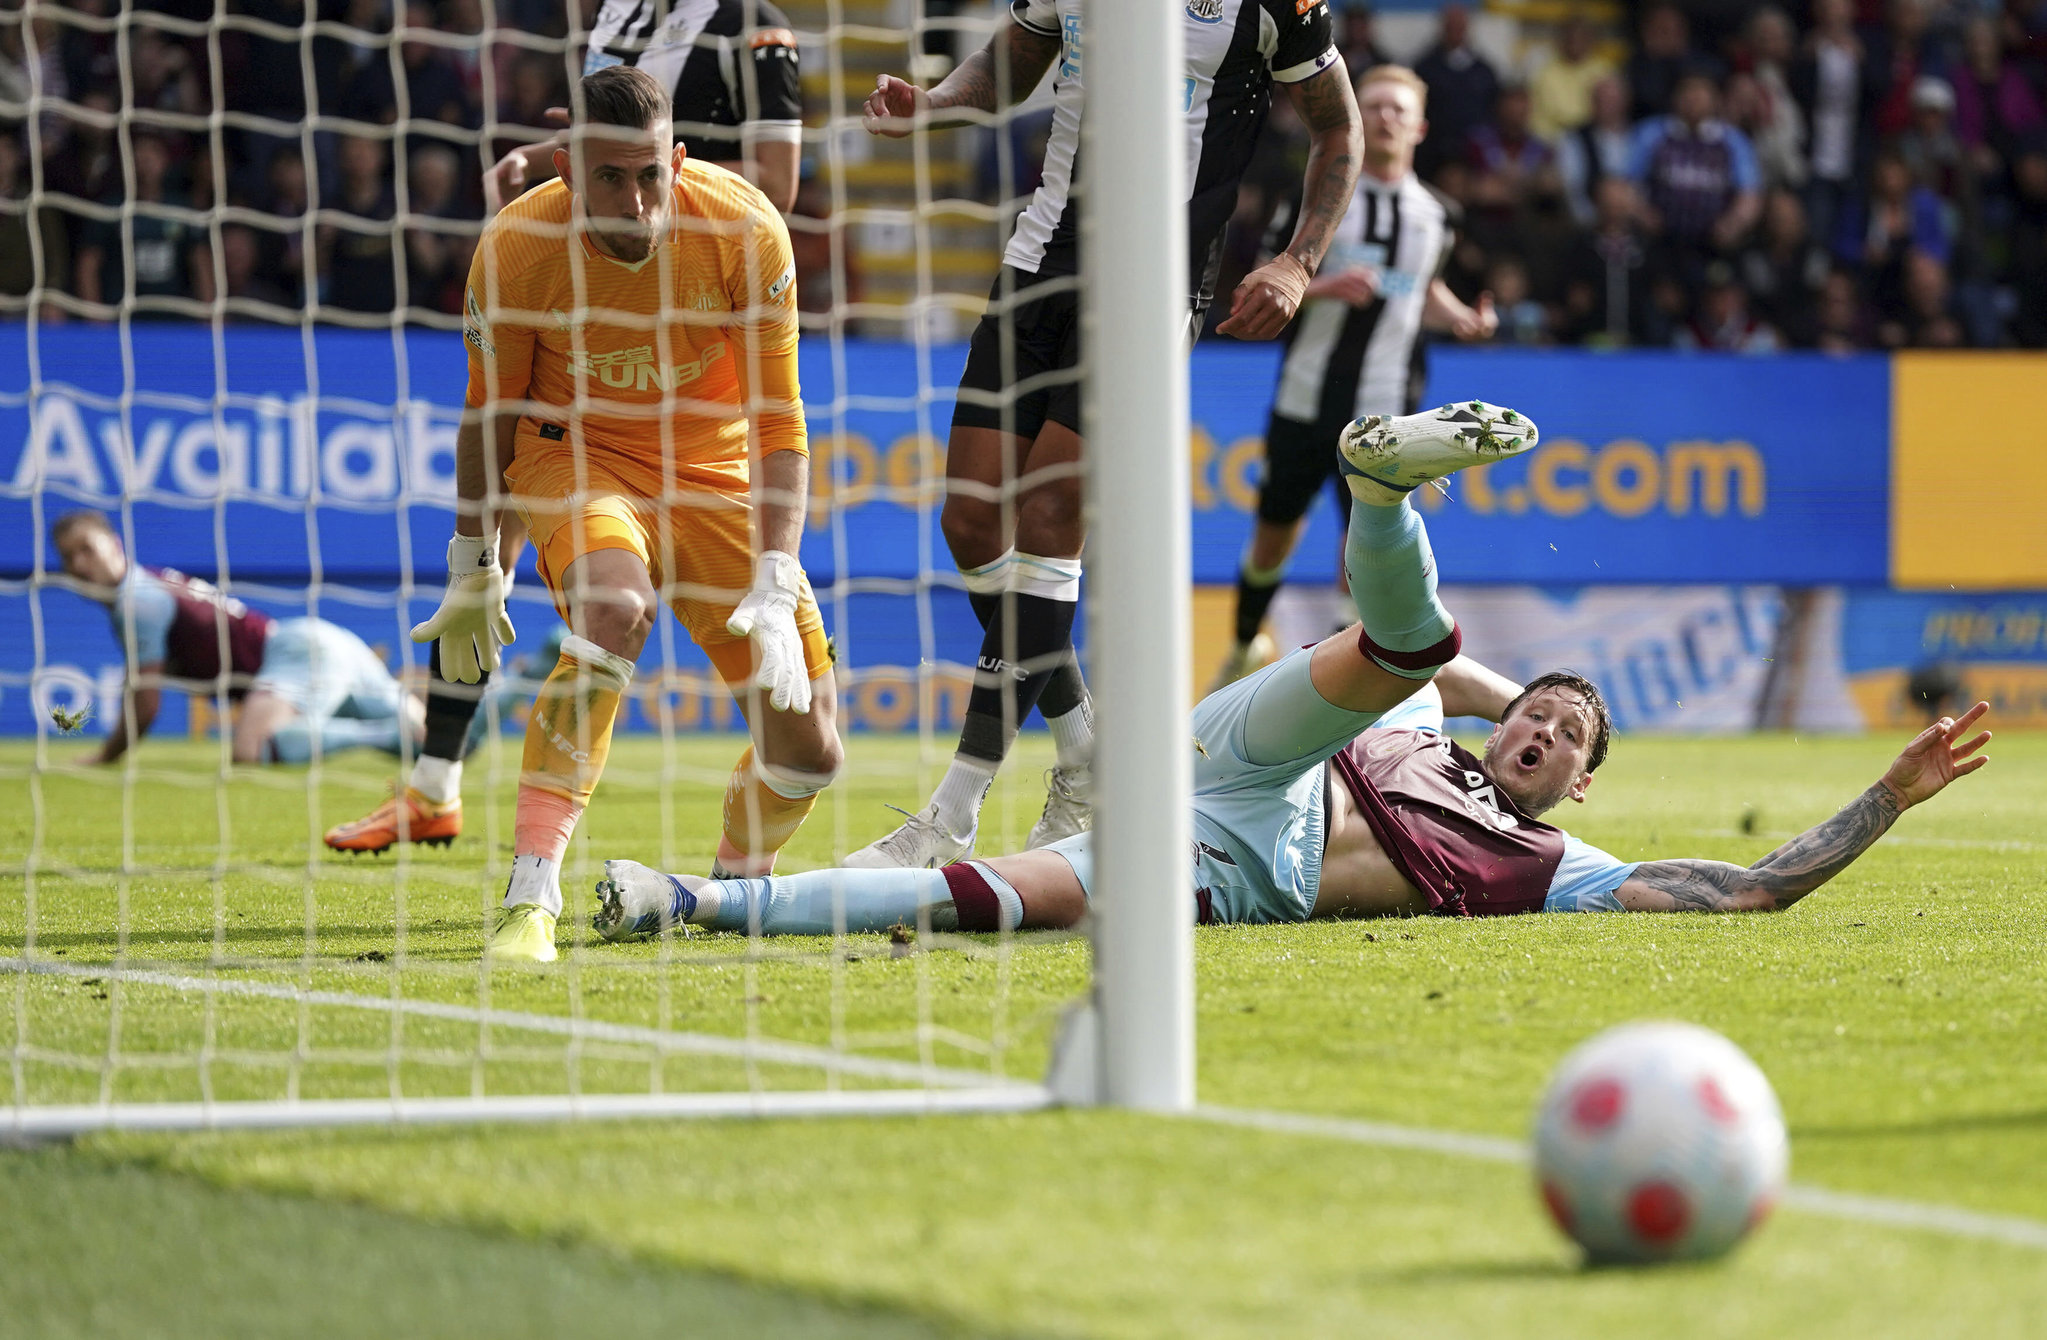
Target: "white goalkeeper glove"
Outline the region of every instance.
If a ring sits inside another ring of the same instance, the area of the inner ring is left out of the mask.
[[[806,584],[798,560],[783,551],[766,551],[758,556],[753,586],[728,619],[728,632],[751,638],[758,662],[752,686],[769,691],[769,702],[775,710],[801,715],[810,711],[812,693],[802,640],[794,618]]]
[[[447,554],[448,578],[442,601],[434,615],[410,631],[415,643],[440,642],[442,678],[452,682],[475,683],[500,666],[499,648],[510,644],[515,636],[506,605],[508,584],[500,568],[496,537],[469,537],[458,534],[451,539]]]

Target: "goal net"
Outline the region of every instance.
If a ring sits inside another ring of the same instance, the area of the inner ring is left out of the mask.
[[[1128,1100],[1172,1107],[1191,1096],[1184,930],[1117,984],[1087,935],[958,935],[924,917],[887,934],[777,936],[673,930],[639,944],[609,945],[590,932],[591,888],[608,856],[703,875],[745,727],[731,696],[675,617],[660,614],[623,702],[603,779],[564,857],[558,963],[493,969],[480,956],[511,867],[524,723],[562,631],[529,552],[509,600],[518,636],[479,707],[462,776],[460,836],[350,858],[323,838],[402,787],[421,745],[416,720],[376,680],[384,672],[415,702],[428,686],[428,652],[407,634],[438,605],[456,495],[456,440],[464,398],[463,281],[483,227],[482,171],[516,145],[542,143],[584,64],[595,8],[542,0],[415,0],[400,6],[257,0],[152,8],[31,1],[0,19],[0,217],[15,283],[0,298],[0,777],[13,801],[0,821],[0,969],[8,1082],[0,1136],[55,1136],[88,1129],[642,1115],[1030,1109],[1058,1101],[1046,1079],[1060,1017],[1076,999],[1099,999],[1109,1035],[1080,1015],[1070,1096],[1093,1095],[1096,1057],[1141,1052],[1116,1021],[1177,1013],[1168,1074]],[[1039,102],[898,141],[865,134],[860,104],[883,71],[930,82],[990,38],[1000,10],[854,0],[785,0],[789,32],[691,39],[714,48],[733,99],[753,99],[758,42],[786,42],[802,72],[801,186],[788,216],[801,314],[800,372],[813,471],[802,556],[832,640],[845,767],[783,854],[782,870],[829,867],[920,802],[953,750],[980,634],[940,531],[944,444],[966,336],[982,312],[1008,223],[1028,193]],[[245,611],[332,628],[378,663],[338,689],[331,643],[311,681],[333,730],[281,729],[250,763],[231,619]],[[118,598],[60,559],[51,528],[79,512],[103,516],[127,564],[175,573],[179,599],[212,609],[214,675],[181,679],[163,670],[165,639],[148,602]],[[985,810],[981,853],[1015,850],[1038,811],[1049,748],[1027,735]],[[1183,916],[1173,795],[1154,793],[1163,828],[1130,812],[1111,844],[1153,844],[1156,904]],[[1184,606],[1184,488],[1157,510],[1179,514],[1181,567],[1114,596]],[[1184,682],[1184,653],[1134,621],[1135,659]],[[1144,941],[1147,915],[1096,907],[1107,940]],[[756,170],[762,129],[685,125],[677,134],[723,132]],[[1184,473],[1184,410],[1155,453]],[[108,741],[148,733],[112,761]]]

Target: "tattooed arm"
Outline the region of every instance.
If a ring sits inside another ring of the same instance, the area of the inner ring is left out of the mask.
[[[1304,177],[1303,201],[1295,231],[1285,251],[1247,276],[1233,294],[1230,318],[1216,326],[1218,331],[1241,339],[1258,340],[1274,338],[1290,322],[1350,203],[1362,162],[1362,124],[1350,78],[1341,59],[1308,78],[1285,86],[1312,139]]]
[[[888,74],[881,75],[863,107],[863,121],[869,133],[901,139],[913,132],[915,114],[960,109],[994,112],[999,106],[1016,103],[1034,90],[1060,49],[1060,40],[1012,22],[992,38],[988,46],[972,54],[935,87],[927,91]]]
[[[1629,911],[1780,911],[1836,876],[1881,837],[1904,810],[1935,795],[1954,779],[1978,769],[1989,760],[1978,752],[1991,737],[1987,730],[1962,743],[1958,742],[1989,708],[1980,702],[1958,718],[1941,718],[1911,742],[1882,778],[1833,817],[1787,842],[1749,868],[1707,860],[1667,860],[1642,863],[1616,893],[1622,906]]]

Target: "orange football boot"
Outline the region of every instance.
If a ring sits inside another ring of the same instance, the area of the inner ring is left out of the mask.
[[[442,806],[426,799],[409,786],[363,818],[336,826],[325,833],[325,844],[341,852],[380,854],[403,839],[434,846],[448,846],[461,832],[462,808],[459,798]]]

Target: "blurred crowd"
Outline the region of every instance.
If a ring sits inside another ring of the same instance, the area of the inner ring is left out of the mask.
[[[177,314],[177,300],[211,301],[217,294],[298,309],[308,297],[339,311],[387,315],[399,306],[456,315],[483,214],[482,169],[507,149],[546,137],[544,109],[568,102],[565,58],[508,42],[485,42],[481,0],[401,0],[395,20],[392,0],[229,0],[229,12],[291,31],[226,28],[210,37],[137,23],[121,30],[65,21],[43,8],[28,44],[18,15],[0,15],[0,99],[26,100],[32,49],[46,97],[64,99],[75,108],[49,108],[36,123],[44,189],[96,205],[49,208],[31,223],[22,211],[0,216],[0,230],[38,231],[47,284],[93,302],[119,302],[131,280],[139,314]],[[541,38],[566,39],[569,12],[558,0],[497,0],[499,25]],[[71,10],[105,18],[131,7],[202,25],[214,15],[213,0],[67,0]],[[23,199],[29,188],[27,126],[0,124],[0,199]],[[25,292],[30,255],[11,235],[0,242],[0,294]],[[342,117],[376,126],[402,125],[395,134],[298,133],[312,115]],[[172,115],[127,125],[127,171],[115,115],[124,106]],[[308,19],[357,29],[355,42],[330,29],[301,44],[296,32]],[[122,246],[122,202],[159,206],[132,212],[132,246]],[[216,105],[225,112],[217,155],[203,119]],[[493,135],[483,136],[487,89],[495,106]],[[219,210],[217,258],[204,216]]]
[[[1463,208],[1464,226],[1446,278],[1461,297],[1494,296],[1503,343],[1763,350],[2047,346],[2047,0],[1815,0],[1795,10],[1744,0],[1653,1],[1630,10],[1626,32],[1574,17],[1527,41],[1511,67],[1480,52],[1465,8],[1445,6],[1435,43],[1413,63],[1428,86],[1430,131],[1417,170]],[[0,122],[0,295],[26,293],[39,255],[46,284],[92,302],[117,302],[132,284],[139,312],[171,314],[218,296],[385,315],[398,306],[455,315],[482,214],[481,169],[511,145],[542,137],[545,107],[566,103],[565,58],[485,37],[481,0],[356,0],[229,0],[229,10],[279,28],[204,32],[214,0],[130,0],[191,29],[71,22],[40,9],[30,38],[19,12],[0,15],[0,101],[25,101],[33,51],[49,106],[35,127],[44,188],[68,200],[29,212],[28,126]],[[1307,136],[1279,98],[1231,229],[1231,263],[1246,270],[1300,178]],[[528,35],[565,39],[568,15],[559,0],[498,0],[498,23]],[[1337,2],[1342,47],[1353,74],[1381,61],[1369,10]],[[826,248],[798,228],[806,307],[831,305]],[[390,136],[289,132],[315,113],[400,128]],[[116,116],[124,105],[174,115],[127,125],[125,156]],[[111,20],[117,0],[70,0],[73,11]],[[216,103],[227,112],[217,152],[203,120]],[[822,216],[827,193],[811,183],[797,210]],[[308,18],[340,24],[301,44],[295,32]],[[132,243],[122,245],[122,202],[156,206],[129,212]],[[207,212],[220,210],[216,253]]]
[[[1576,17],[1529,46],[1517,68],[1500,68],[1473,46],[1470,14],[1456,3],[1442,9],[1438,39],[1414,66],[1429,87],[1429,131],[1416,170],[1463,207],[1465,226],[1446,279],[1466,301],[1490,291],[1501,314],[1500,343],[1767,350],[2047,346],[2047,4],[2039,0],[1814,0],[1797,11],[1754,0],[1654,0],[1634,8],[1625,43]],[[1246,264],[1262,218],[1274,210],[1307,142],[1278,103],[1267,170],[1241,200],[1233,246]],[[1339,7],[1345,59],[1354,71],[1381,60],[1367,9]]]

